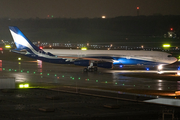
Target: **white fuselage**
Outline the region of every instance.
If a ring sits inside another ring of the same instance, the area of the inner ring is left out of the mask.
[[[155,51],[148,51],[140,50],[142,51],[134,50],[86,50],[68,49],[42,49],[46,52],[49,52],[55,55],[65,57],[81,57],[98,58],[106,58],[104,57],[120,58],[133,59],[146,61],[157,62],[163,64],[170,64],[176,62],[177,60],[176,58],[171,56],[171,54],[165,52]]]

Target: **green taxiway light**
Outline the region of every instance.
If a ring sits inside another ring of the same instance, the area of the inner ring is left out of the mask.
[[[23,72],[23,70],[20,71]]]
[[[18,70],[13,70],[16,71]]]
[[[34,74],[36,73],[35,71]]]
[[[98,82],[98,80],[95,81]]]
[[[81,77],[77,78],[80,79],[80,78]]]
[[[8,70],[11,71],[11,69]]]
[[[50,73],[46,74],[49,75],[49,74]]]
[[[56,73],[55,76],[57,76]]]
[[[26,72],[29,73],[29,71]]]
[[[115,83],[116,85],[118,84],[116,83]]]
[[[64,75],[61,76],[64,77]]]
[[[107,83],[107,81],[104,82]]]
[[[166,48],[170,47],[170,44],[163,44],[163,47],[167,47]]]

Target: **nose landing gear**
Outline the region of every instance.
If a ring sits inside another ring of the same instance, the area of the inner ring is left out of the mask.
[[[97,65],[96,63],[91,62],[89,66],[88,67],[83,69],[84,72],[89,72],[87,71],[91,72],[96,71],[98,70]]]

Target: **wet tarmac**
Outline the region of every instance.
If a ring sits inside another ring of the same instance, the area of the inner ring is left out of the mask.
[[[79,66],[64,64],[64,65],[41,62],[42,61],[24,60],[19,61],[15,60],[0,60],[0,77],[15,77],[16,89],[9,92],[0,94],[1,106],[0,104],[1,112],[0,118],[5,120],[14,119],[63,119],[127,119],[162,119],[162,114],[170,111],[178,119],[179,108],[161,105],[150,104],[144,103],[144,100],[154,99],[163,93],[167,95],[171,93],[171,95],[176,91],[180,90],[180,82],[175,73],[158,75],[150,70],[148,74],[145,70],[140,72],[129,70],[126,70],[130,72],[122,72],[122,70],[112,70],[99,68],[97,72],[83,72],[83,67]],[[29,83],[30,88],[36,88],[34,89],[18,89],[20,83]],[[48,95],[51,100],[46,99]],[[171,115],[166,117],[171,119]]]
[[[164,115],[166,119],[172,119],[172,115],[177,119],[180,117],[179,112],[180,112],[179,108],[175,107],[166,106],[153,104],[144,103],[136,101],[136,102],[113,99],[102,97],[92,96],[88,95],[74,94],[70,93],[44,89],[17,89],[8,92],[0,91],[0,113],[1,111],[0,118],[2,120],[60,120],[58,119],[65,120],[117,120],[121,119],[126,120],[145,120],[143,119],[149,120],[162,119],[163,113],[169,113],[166,115]]]
[[[93,88],[101,88],[111,90],[121,90],[123,89],[128,90],[132,89],[133,90],[147,90],[168,91],[176,91],[180,90],[180,81],[178,75],[176,80],[160,79],[164,77],[157,76],[157,72],[152,74],[150,70],[147,77],[147,72],[143,72],[137,73],[135,74],[143,77],[133,76],[134,72],[129,73],[121,72],[108,72],[114,70],[109,70],[101,68],[99,68],[98,72],[88,72],[86,73],[82,71],[83,67],[72,65],[65,64],[63,65],[57,64],[47,63],[40,61],[23,61],[19,62],[15,61],[11,61],[1,60],[0,65],[0,75],[6,77],[15,77],[16,83],[27,83],[32,84],[39,83],[37,84],[44,83],[64,85],[75,86]],[[150,77],[152,76],[156,76],[158,77],[156,78]],[[170,79],[173,75],[169,75]]]

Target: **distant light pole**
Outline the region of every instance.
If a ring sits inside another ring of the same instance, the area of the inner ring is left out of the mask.
[[[106,17],[107,16],[102,16],[102,19],[105,19]]]
[[[139,7],[137,7],[137,16],[139,16]]]

